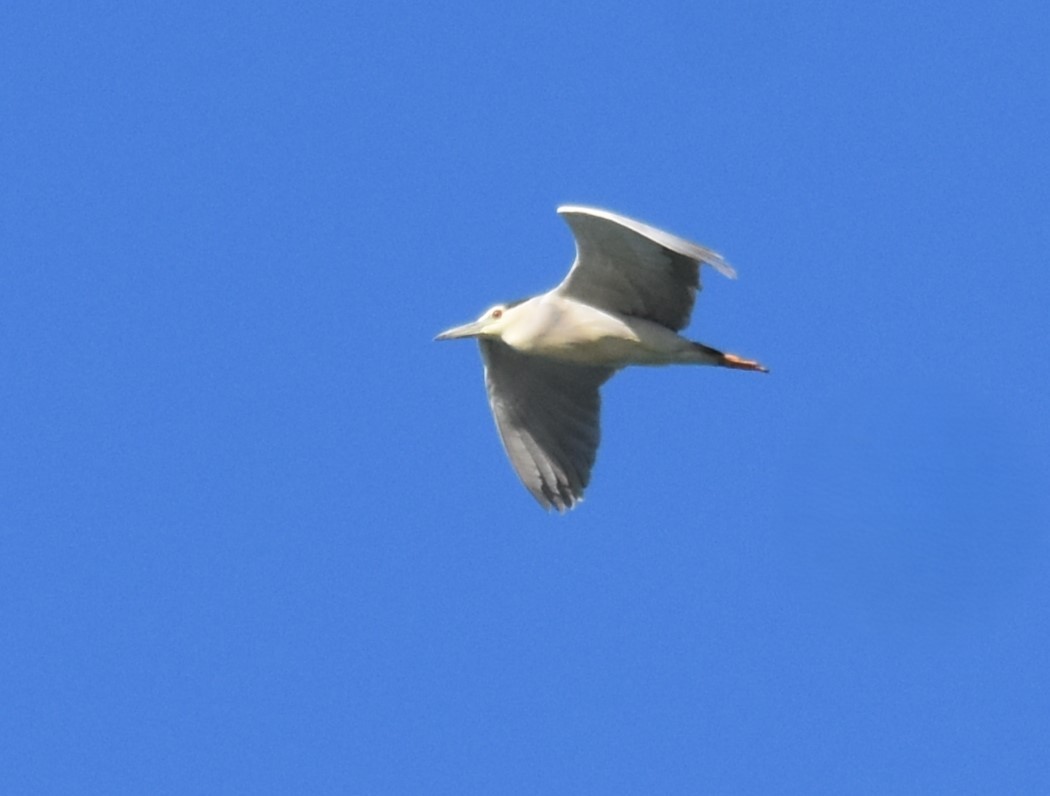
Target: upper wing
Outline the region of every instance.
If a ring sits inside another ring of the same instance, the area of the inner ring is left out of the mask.
[[[562,206],[558,210],[572,229],[576,242],[577,256],[570,273],[556,289],[564,295],[597,308],[655,321],[677,332],[687,325],[700,286],[699,263],[708,263],[727,276],[735,279],[735,272],[721,256],[715,252],[642,223],[607,211],[577,206]]]
[[[492,411],[506,452],[519,477],[541,506],[565,511],[580,500],[588,483],[600,438],[600,402],[599,387],[616,372],[613,368],[574,365],[522,354],[497,339],[481,338],[479,344],[485,367],[486,386]]]

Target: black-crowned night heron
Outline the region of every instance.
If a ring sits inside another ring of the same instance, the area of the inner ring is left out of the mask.
[[[699,364],[766,372],[761,364],[689,340],[676,333],[688,324],[700,283],[699,266],[704,262],[732,279],[736,274],[720,254],[634,220],[600,209],[564,205],[557,210],[572,228],[576,243],[576,259],[568,275],[555,289],[534,298],[493,306],[476,321],[442,332],[436,340],[478,337],[490,405],[506,452],[521,481],[543,507],[566,511],[583,498],[599,443],[600,386],[619,369],[629,365]]]

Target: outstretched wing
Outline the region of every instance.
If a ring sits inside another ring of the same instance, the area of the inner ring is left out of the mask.
[[[582,497],[589,480],[600,439],[600,386],[616,372],[613,368],[575,365],[523,354],[497,339],[481,338],[479,344],[485,367],[486,386],[491,407],[504,448],[518,476],[539,503],[546,508],[571,509]]]
[[[561,206],[558,211],[568,223],[575,237],[577,254],[572,269],[556,290],[565,296],[601,309],[653,321],[676,331],[688,325],[697,292],[701,289],[699,274],[699,263],[707,263],[728,277],[735,278],[735,272],[718,253],[642,223],[607,211],[577,206]]]

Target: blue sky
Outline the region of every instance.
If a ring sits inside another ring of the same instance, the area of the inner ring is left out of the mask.
[[[1045,793],[1050,791],[1050,381],[1047,377],[1050,219],[1050,10],[1031,4],[448,4],[8,4],[0,14],[0,711],[0,790],[12,793]],[[486,404],[475,345],[431,342],[438,330],[475,318],[487,305],[551,288],[571,264],[572,238],[554,208],[564,202],[602,205],[721,250],[741,273],[736,283],[709,274],[689,336],[769,364],[770,376],[697,368],[627,370],[604,388],[604,439],[586,502],[566,517],[541,512],[505,462]]]

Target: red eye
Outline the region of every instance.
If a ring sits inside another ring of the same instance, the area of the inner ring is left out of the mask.
[[[497,319],[501,317],[503,313],[503,309],[494,309],[491,314],[492,318]]]

